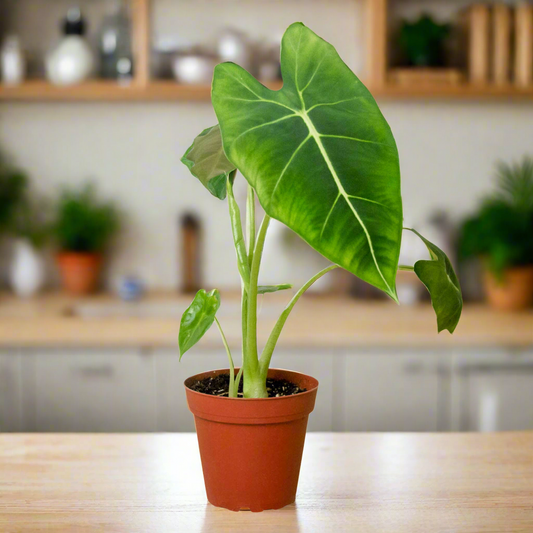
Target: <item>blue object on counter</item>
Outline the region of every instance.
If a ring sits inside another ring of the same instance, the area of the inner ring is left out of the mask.
[[[137,300],[143,296],[144,290],[144,286],[143,282],[139,279],[132,276],[128,276],[121,279],[119,283],[118,289],[118,293],[121,299],[125,301],[132,301]]]

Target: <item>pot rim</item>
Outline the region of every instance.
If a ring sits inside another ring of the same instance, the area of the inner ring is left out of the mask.
[[[280,401],[292,399],[296,397],[304,397],[315,392],[319,386],[319,381],[315,378],[306,374],[288,369],[274,368],[269,368],[269,372],[274,371],[288,372],[292,374],[297,374],[305,377],[310,378],[316,382],[314,386],[304,392],[287,396],[263,398],[233,398],[211,395],[192,390],[187,384],[188,381],[199,376],[210,373],[215,372],[219,373],[230,372],[230,368],[223,368],[202,372],[194,375],[187,378],[183,383],[188,393],[204,398],[205,397],[211,398],[214,400],[220,400],[241,402],[244,401],[249,402],[253,401],[257,402],[276,401]],[[239,367],[235,367],[234,371],[239,371]]]

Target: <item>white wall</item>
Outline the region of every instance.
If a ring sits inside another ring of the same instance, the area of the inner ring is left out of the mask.
[[[4,103],[0,106],[0,147],[10,152],[31,174],[40,190],[53,193],[61,183],[76,183],[90,177],[98,180],[103,193],[117,199],[128,214],[125,234],[114,254],[111,275],[133,272],[142,276],[153,287],[173,287],[178,285],[179,274],[177,217],[185,210],[195,210],[202,217],[207,241],[205,271],[206,285],[238,285],[225,204],[213,198],[189,175],[179,159],[195,135],[216,121],[209,103],[48,103],[44,104]],[[395,134],[401,155],[406,223],[413,224],[421,221],[436,207],[446,208],[455,218],[473,207],[479,195],[490,187],[492,167],[496,158],[511,159],[533,152],[533,103],[426,102],[382,101],[382,109]],[[348,0],[307,0],[247,2],[229,0],[236,23],[259,38],[275,31],[275,22],[285,27],[290,21],[301,19],[333,43],[352,68],[361,73],[363,50],[360,6]],[[209,25],[201,22],[201,16],[226,23],[230,13],[221,8],[221,2],[160,0],[155,16],[159,36],[173,32],[169,20],[178,20],[186,36],[209,39]],[[288,253],[285,259],[266,261],[266,276],[270,278],[284,260],[285,281],[300,282],[320,263],[311,257],[304,260]],[[180,17],[180,13],[189,14],[188,25]]]

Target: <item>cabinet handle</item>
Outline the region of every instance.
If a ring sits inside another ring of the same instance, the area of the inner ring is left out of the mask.
[[[114,374],[114,368],[110,365],[100,365],[102,366],[86,367],[79,367],[70,369],[72,372],[78,374],[84,378],[111,378]]]

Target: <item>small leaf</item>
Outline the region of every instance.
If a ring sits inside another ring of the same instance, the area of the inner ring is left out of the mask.
[[[182,316],[179,333],[179,340],[180,360],[184,353],[194,346],[203,336],[208,330],[214,322],[215,316],[220,306],[220,293],[215,289],[208,293],[202,289],[196,295],[193,301]]]
[[[292,284],[279,284],[281,285],[263,286],[258,286],[257,294],[261,294],[272,293],[280,291],[287,290],[292,288]]]
[[[213,195],[222,200],[226,198],[226,181],[229,176],[233,183],[234,175],[230,175],[237,168],[227,158],[223,149],[220,129],[217,123],[217,125],[204,130],[201,134],[197,136],[192,144],[180,160],[188,167],[190,171]]]
[[[414,233],[424,242],[428,249],[432,260],[421,260],[415,263],[414,268],[415,273],[426,287],[431,296],[432,304],[437,316],[438,328],[439,333],[445,329],[453,333],[459,321],[462,312],[463,302],[459,281],[447,256],[441,249],[426,239],[415,230],[409,228],[405,228]]]

